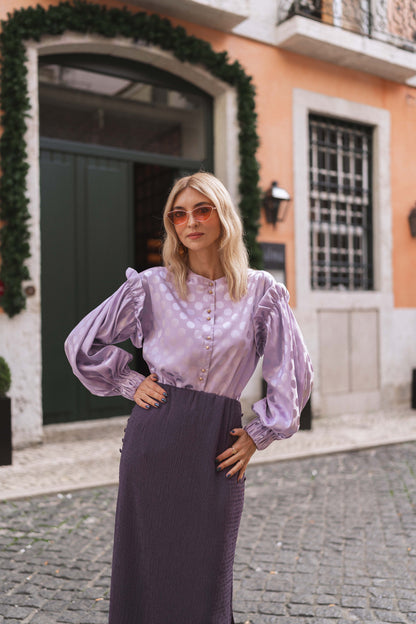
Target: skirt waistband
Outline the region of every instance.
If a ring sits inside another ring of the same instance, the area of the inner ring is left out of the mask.
[[[189,387],[182,387],[164,383],[157,381],[156,383],[160,386],[164,388],[168,394],[172,391],[185,394],[188,393],[194,394],[196,397],[200,396],[201,398],[203,397],[208,400],[211,399],[223,400],[225,404],[229,403],[231,407],[232,406],[237,407],[241,410],[241,405],[239,400],[225,395],[216,394],[194,389]]]

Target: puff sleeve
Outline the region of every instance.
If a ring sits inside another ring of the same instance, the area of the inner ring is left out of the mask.
[[[299,428],[300,413],[308,399],[312,388],[313,372],[311,362],[300,330],[289,304],[289,293],[283,285],[275,283],[266,292],[260,301],[253,319],[257,352],[259,356],[263,356],[263,376],[267,383],[267,397],[253,404],[253,410],[257,417],[244,428],[254,441],[258,449],[265,449],[272,441],[291,437]]]
[[[145,377],[129,368],[128,364],[132,359],[132,355],[120,348],[113,345],[128,339],[138,348],[142,346],[143,332],[140,318],[145,300],[145,292],[139,274],[131,268],[126,271],[127,281],[112,295],[80,321],[65,341],[65,352],[74,373],[87,389],[99,396],[121,395],[132,400],[137,387]]]

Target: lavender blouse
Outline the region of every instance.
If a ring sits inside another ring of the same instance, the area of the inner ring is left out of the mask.
[[[237,399],[253,373],[259,358],[263,355],[263,375],[268,384],[267,397],[255,403],[252,408],[256,416],[245,428],[259,449],[266,448],[272,441],[289,437],[298,430],[300,413],[310,394],[312,381],[312,366],[299,327],[288,304],[289,292],[267,272],[249,270],[247,294],[238,302],[231,301],[225,277],[213,281],[189,271],[188,278],[188,297],[186,301],[179,298],[167,268],[155,267],[141,273],[129,268],[126,273],[127,280],[116,292],[90,313],[76,326],[65,342],[65,351],[75,374],[94,395],[107,396],[120,394],[132,401],[136,388],[145,377],[130,369],[128,365],[133,356],[113,344],[129,339],[137,347],[143,347],[143,355],[152,373],[156,373],[161,383],[213,393]]]

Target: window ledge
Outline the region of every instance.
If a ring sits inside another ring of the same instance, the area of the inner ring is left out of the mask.
[[[316,309],[338,310],[351,309],[361,310],[372,309],[391,309],[394,305],[393,295],[388,292],[376,291],[345,291],[323,290],[310,290],[308,294],[308,303],[309,307]]]
[[[403,50],[389,43],[374,40],[366,36],[350,32],[338,27],[326,24],[301,16],[295,16],[276,26],[276,45],[286,50],[352,69],[366,72],[381,77],[385,79],[416,86],[416,53]]]
[[[132,3],[145,9],[164,14],[167,16],[173,17],[224,31],[230,31],[250,16],[249,0],[182,0],[179,2],[176,0],[133,0]],[[124,4],[124,0],[117,0]]]

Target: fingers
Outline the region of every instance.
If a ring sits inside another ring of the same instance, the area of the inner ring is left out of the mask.
[[[247,434],[245,430],[240,428],[236,428],[231,430],[230,434],[234,436],[239,438],[231,447],[227,449],[215,459],[218,462],[222,462],[222,461],[232,457],[238,452],[241,447],[240,440],[241,436],[244,441],[244,435]]]
[[[167,403],[167,392],[160,386],[156,383],[157,379],[157,375],[153,374],[144,379],[142,383],[138,387],[134,395],[135,402],[141,407],[148,409],[152,406],[154,407],[158,407],[163,403]]]
[[[243,479],[244,475],[248,462],[248,460],[246,464],[243,460],[239,460],[230,471],[226,473],[226,478],[231,478],[233,475],[238,473],[238,478],[237,480],[239,481]]]
[[[237,455],[239,451],[240,450],[237,442],[232,446],[228,448],[222,453],[216,457],[217,464],[218,463],[224,462],[223,465],[229,465],[235,462],[235,455]]]
[[[256,449],[255,443],[245,430],[236,428],[230,433],[238,438],[231,447],[228,448],[222,453],[216,457],[217,469],[218,472],[230,467],[230,470],[226,473],[226,477],[230,478],[238,472],[239,474],[238,481],[243,478],[246,468],[250,460]]]
[[[240,450],[235,453],[231,451],[231,454],[228,454],[228,458],[224,460],[220,460],[220,463],[218,463],[217,470],[218,472],[226,468],[232,467],[230,471],[230,477],[237,471],[233,469],[237,466],[240,470],[243,464],[245,468],[251,456],[244,450]],[[227,449],[228,452],[231,449]],[[226,476],[228,476],[228,471]]]
[[[230,478],[236,474],[238,473],[238,481],[240,481],[243,477],[247,466],[249,461],[249,459],[245,459],[243,458],[239,460],[226,472],[226,478]],[[217,471],[221,471],[222,469],[221,467],[217,467]]]
[[[224,467],[234,464],[238,460],[242,458],[242,456],[248,454],[250,458],[256,449],[256,447],[252,439],[244,429],[239,429],[235,428],[230,433],[239,438],[233,444],[222,453],[216,457],[216,462]]]

